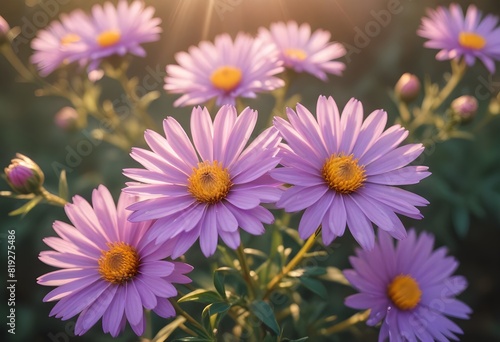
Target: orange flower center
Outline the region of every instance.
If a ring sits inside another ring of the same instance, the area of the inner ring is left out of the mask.
[[[291,49],[286,49],[284,50],[284,54],[288,57],[295,60],[302,61],[306,59],[307,57],[307,55],[305,51],[301,49],[295,49],[289,48]]]
[[[422,293],[417,282],[414,278],[409,275],[397,275],[388,287],[387,293],[389,297],[395,305],[397,307],[402,310],[410,310],[416,307],[420,301]]]
[[[78,35],[70,33],[62,37],[60,41],[61,45],[65,46],[66,45],[67,45],[80,41],[81,38]]]
[[[213,204],[223,200],[228,194],[232,184],[228,170],[216,161],[212,162],[205,162],[199,163],[197,168],[193,168],[193,172],[188,179],[188,190],[199,202]]]
[[[478,34],[470,32],[461,32],[459,35],[459,43],[462,47],[474,50],[480,50],[484,48],[486,44],[486,39],[482,36]]]
[[[330,188],[331,189],[343,194],[348,194],[355,191],[361,187],[366,179],[364,167],[358,164],[358,160],[354,158],[352,154],[347,156],[340,154],[339,155],[333,154],[328,158],[323,166],[322,171],[323,177]]]
[[[97,36],[96,40],[99,46],[103,47],[107,47],[112,46],[119,42],[121,38],[121,33],[117,30],[109,30],[101,33]]]
[[[242,74],[241,69],[231,66],[222,66],[213,71],[210,77],[210,80],[213,86],[226,92],[229,92],[235,89],[240,83],[242,79]]]
[[[99,268],[99,272],[102,278],[107,281],[114,284],[123,284],[136,276],[139,272],[140,258],[135,248],[123,242],[108,243],[109,250],[102,252],[102,255],[98,261]]]

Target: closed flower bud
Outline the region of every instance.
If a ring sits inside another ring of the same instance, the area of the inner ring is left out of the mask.
[[[417,98],[419,94],[421,86],[419,79],[415,75],[408,73],[406,73],[401,76],[395,87],[395,92],[398,98],[403,101],[407,103],[411,102]]]
[[[8,32],[10,31],[10,27],[6,20],[1,16],[0,17],[0,45],[8,41]]]
[[[29,158],[21,154],[17,153],[16,158],[12,159],[11,163],[8,167],[4,169],[7,181],[13,190],[21,194],[26,194],[37,193],[42,187],[44,180],[44,174],[37,164]]]
[[[63,107],[63,108],[59,110],[55,116],[54,121],[57,126],[62,129],[67,131],[71,131],[77,127],[78,115],[77,111],[72,107]]]
[[[454,114],[462,121],[471,121],[477,112],[478,106],[478,102],[476,98],[472,96],[467,95],[463,95],[455,99],[451,104],[451,108]]]

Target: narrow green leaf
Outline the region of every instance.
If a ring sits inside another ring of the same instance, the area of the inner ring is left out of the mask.
[[[227,303],[223,302],[217,302],[210,305],[209,306],[209,315],[211,316],[215,314],[220,314],[225,313],[230,309],[231,305]]]
[[[186,319],[182,316],[177,316],[174,320],[161,329],[157,334],[152,340],[152,342],[164,342],[178,327],[186,321]]]
[[[226,299],[225,287],[224,283],[225,279],[225,274],[216,270],[214,273],[214,277],[213,280],[215,288],[222,298]]]
[[[250,304],[250,310],[265,326],[269,328],[274,335],[278,335],[280,331],[279,330],[279,326],[277,322],[273,311],[269,304],[261,300],[256,300]]]
[[[194,337],[193,337],[185,337],[177,339],[174,341],[185,342],[213,342],[217,341],[213,338]]]
[[[303,285],[311,291],[315,293],[321,297],[321,298],[326,299],[328,295],[327,292],[326,288],[322,283],[321,281],[314,279],[306,277],[305,277],[298,278],[302,284]]]
[[[219,294],[213,291],[201,289],[199,289],[189,293],[182,297],[178,300],[178,303],[192,301],[204,303],[210,303],[219,302],[223,299],[219,296]]]
[[[19,208],[9,213],[9,216],[23,215],[24,216],[38,204],[42,201],[43,197],[41,196],[37,196]]]
[[[60,197],[67,201],[68,199],[69,194],[67,180],[66,174],[66,170],[64,169],[63,169],[60,174],[59,183],[59,190],[58,188],[59,197]]]
[[[286,338],[285,338],[280,341],[283,342],[302,342],[308,340],[308,336],[297,339],[292,339],[294,340]]]

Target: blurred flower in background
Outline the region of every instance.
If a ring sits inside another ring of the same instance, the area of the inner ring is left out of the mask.
[[[78,27],[77,34],[80,35],[85,48],[77,57],[82,65],[89,63],[88,67],[89,71],[95,70],[104,58],[114,55],[123,56],[129,53],[138,56],[143,57],[147,54],[141,44],[159,40],[162,30],[160,26],[161,18],[153,17],[155,10],[152,6],[146,7],[143,1],[134,1],[130,4],[124,0],[120,0],[116,7],[110,2],[93,6],[91,16],[87,18],[79,18],[76,24]]]
[[[448,9],[441,7],[428,10],[428,17],[424,17],[420,28],[417,33],[423,37],[429,39],[423,46],[440,50],[436,56],[437,60],[458,59],[463,57],[468,66],[472,66],[475,62],[476,58],[480,59],[491,73],[495,73],[495,61],[500,60],[500,28],[497,27],[498,21],[498,17],[491,15],[486,15],[481,21],[481,13],[475,5],[469,5],[465,17],[461,8],[458,4],[452,3]]]
[[[378,239],[374,249],[370,251],[357,249],[356,256],[349,258],[353,269],[344,271],[344,275],[359,293],[347,297],[345,301],[347,306],[357,309],[371,309],[367,324],[373,326],[382,323],[378,341],[389,339],[393,341],[405,340],[410,341],[439,341],[458,340],[456,334],[463,334],[462,329],[445,316],[467,319],[472,311],[466,304],[454,298],[467,287],[467,280],[461,276],[451,276],[459,265],[455,258],[446,256],[446,247],[433,251],[434,237],[428,233],[421,233],[418,238],[413,228],[405,240],[399,241],[395,247],[389,234],[379,230]]]
[[[115,337],[124,329],[127,320],[137,335],[143,335],[145,324],[144,309],[152,310],[160,316],[166,318],[175,316],[175,311],[168,299],[177,295],[177,291],[172,283],[190,283],[190,279],[184,275],[192,270],[191,266],[184,263],[161,260],[171,255],[173,243],[156,244],[148,239],[147,234],[152,222],[131,223],[126,219],[130,212],[125,209],[137,199],[127,194],[122,194],[116,207],[108,189],[102,185],[93,191],[92,198],[93,208],[83,197],[75,196],[73,202],[65,205],[65,211],[73,226],[60,221],[55,221],[53,227],[59,237],[47,237],[43,241],[55,251],[42,251],[39,257],[44,263],[61,269],[38,277],[38,284],[58,287],[45,296],[44,301],[58,301],[49,315],[66,320],[80,313],[74,329],[75,335],[82,335],[87,331],[102,317],[103,331]]]
[[[179,52],[174,56],[179,65],[170,65],[166,67],[167,75],[164,88],[171,93],[183,95],[174,102],[174,106],[185,106],[202,104],[215,97],[217,106],[227,104],[234,105],[237,98],[256,98],[256,93],[274,90],[284,86],[284,81],[274,76],[283,71],[282,63],[278,59],[273,46],[240,32],[233,41],[228,34],[223,34],[216,37],[214,43],[205,41],[196,46],[190,47],[188,52]]]
[[[69,14],[62,14],[59,21],[53,21],[47,28],[38,31],[37,36],[32,40],[31,45],[34,52],[31,58],[31,63],[36,64],[41,76],[47,76],[63,64],[74,62],[77,58],[76,53],[84,49],[80,35],[76,33],[77,27],[81,21],[86,19],[86,15],[80,10],[76,10]]]
[[[8,41],[8,32],[10,31],[10,27],[6,20],[1,16],[0,17],[0,45]]]
[[[55,124],[60,128],[67,131],[70,131],[77,128],[77,123],[79,115],[75,109],[76,108],[66,106],[66,107],[61,108],[56,114],[54,120]]]
[[[258,38],[262,39],[267,43],[275,45],[279,52],[279,58],[283,61],[285,66],[299,72],[307,72],[324,81],[327,80],[327,73],[341,75],[345,67],[344,63],[337,61],[332,61],[345,55],[346,51],[342,44],[335,42],[328,42],[331,36],[330,32],[318,29],[311,36],[311,28],[309,24],[304,23],[299,26],[296,22],[291,21],[286,24],[282,22],[271,24],[270,29],[260,28]]]

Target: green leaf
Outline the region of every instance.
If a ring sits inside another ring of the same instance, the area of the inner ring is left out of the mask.
[[[210,317],[209,309],[211,305],[207,305],[202,312],[202,324],[204,328],[207,332],[211,332],[213,329],[211,322]]]
[[[177,316],[173,321],[162,328],[152,340],[151,342],[164,342],[178,327],[186,321],[186,319],[182,316]]]
[[[225,277],[224,273],[221,272],[216,270],[214,273],[214,278],[213,280],[215,288],[222,298],[226,299],[227,297],[225,291],[225,284],[224,286]]]
[[[227,303],[223,302],[217,302],[210,305],[209,306],[209,315],[211,316],[215,314],[224,314],[230,309],[231,305]]]
[[[219,302],[223,299],[219,296],[219,294],[213,291],[201,289],[199,289],[189,293],[182,297],[178,300],[178,303],[192,301],[204,303],[210,303]]]
[[[216,341],[215,338],[211,338],[195,337],[184,337],[182,338],[177,339],[174,341],[185,342],[214,342]]]
[[[311,291],[315,293],[321,297],[321,298],[326,299],[328,295],[325,287],[322,283],[321,281],[315,279],[304,277],[299,278],[299,279],[302,284],[303,285]]]
[[[279,326],[277,322],[273,311],[269,304],[261,300],[256,300],[250,304],[250,309],[253,314],[267,327],[275,334],[273,335],[278,335],[280,331],[279,330]]]
[[[43,196],[37,196],[25,204],[21,207],[9,213],[9,216],[23,215],[24,216],[38,204],[43,200]]]
[[[292,339],[294,340],[286,338],[285,338],[280,341],[283,342],[302,342],[308,340],[308,336],[297,339]]]
[[[67,170],[63,169],[60,174],[59,183],[59,190],[58,188],[59,197],[63,198],[64,200],[68,201],[68,197],[69,193],[68,188],[66,173],[66,171]]]

